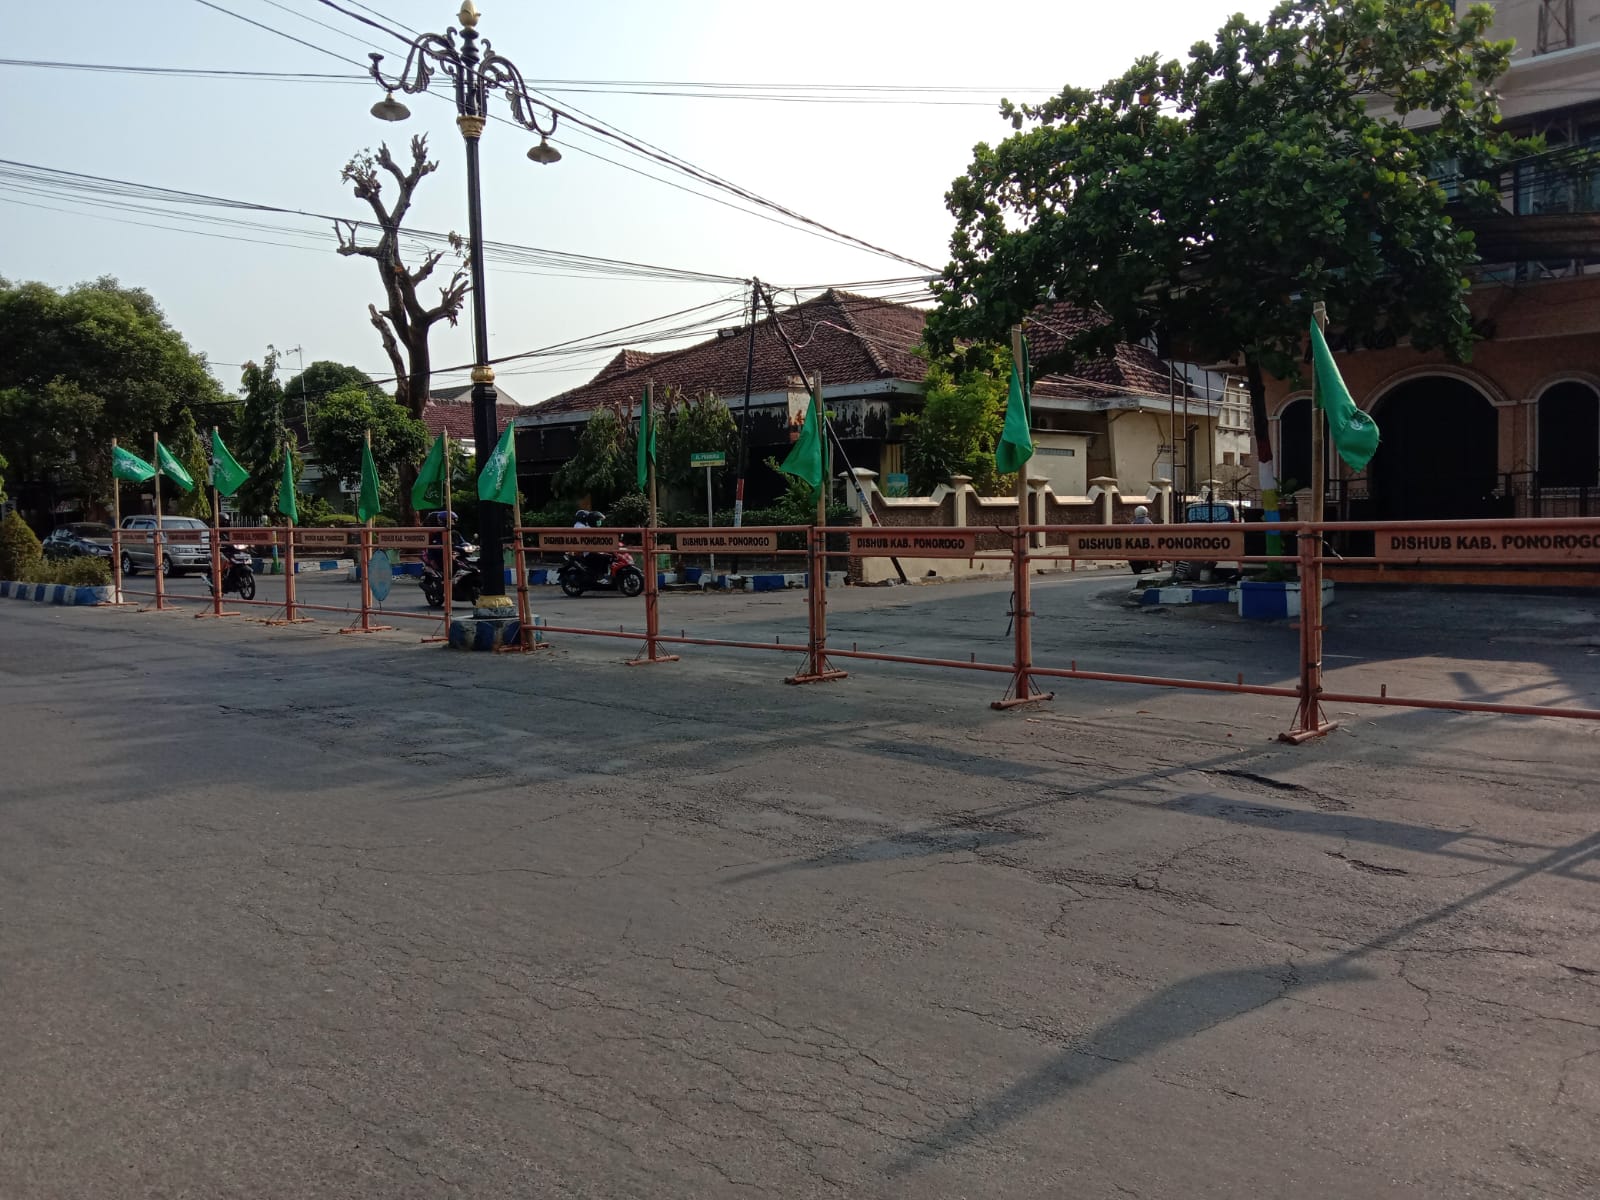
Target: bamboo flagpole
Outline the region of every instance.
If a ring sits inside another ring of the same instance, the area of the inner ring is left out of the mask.
[[[810,375],[810,405],[815,411],[815,418],[808,409],[807,422],[817,430],[819,467],[814,524],[810,531],[807,580],[808,622],[809,643],[805,667],[795,675],[784,679],[789,685],[845,679],[848,673],[833,666],[827,656],[826,641],[826,561],[827,509],[831,480],[831,446],[827,436],[828,424],[820,371]]]
[[[210,556],[213,603],[211,613],[196,613],[197,617],[211,616],[218,618],[231,614],[224,613],[222,604],[223,582],[220,515],[221,517],[220,494],[216,485],[216,468],[214,449],[209,459],[208,482],[211,490],[212,520]],[[219,430],[214,425],[211,429],[214,447]]]
[[[153,546],[152,568],[155,576],[156,600],[156,609],[160,611],[166,608],[163,566],[166,559],[161,497],[160,442],[159,433],[154,433],[152,465],[156,470],[153,478],[155,505],[155,528]]]
[[[654,389],[653,381],[646,382],[636,434],[638,441],[638,458],[645,464],[648,513],[646,526],[641,538],[646,616],[646,639],[640,654],[630,661],[630,665],[678,661],[678,656],[661,654],[659,647],[659,576],[656,560],[656,530],[658,526],[658,491],[654,429],[655,414],[653,401]]]
[[[359,550],[360,558],[357,571],[361,584],[361,630],[369,633],[372,629],[370,621],[371,595],[371,587],[369,575],[372,556],[372,539],[373,517],[367,514],[362,523],[362,528],[359,538]],[[371,457],[371,432],[369,427],[364,433],[364,442],[367,458]]]
[[[113,506],[112,564],[113,586],[113,603],[119,605],[124,602],[122,591],[123,581],[121,563],[121,551],[120,480],[116,473],[116,455],[118,447],[118,439],[114,437],[111,439],[112,459],[112,475],[111,482]]]
[[[1029,552],[1031,536],[1025,529],[1031,522],[1029,487],[1027,477],[1028,459],[1017,465],[1017,525],[1013,540],[1013,582],[1012,615],[1014,635],[1014,674],[1006,698],[992,702],[991,708],[1002,709],[1052,699],[1053,693],[1039,692],[1032,681],[1031,600],[1031,582]],[[1031,383],[1022,328],[1019,324],[1012,326],[1013,369],[1018,387],[1014,398],[1020,400],[1024,417],[1028,425],[1026,443],[1031,455],[1031,407],[1029,403]],[[1012,402],[1008,398],[1008,424],[1012,418]]]
[[[453,471],[450,459],[450,444],[447,429],[441,433],[443,441],[443,485],[442,489],[445,515],[444,544],[441,549],[441,568],[443,580],[445,642],[448,642],[452,616],[454,563],[453,492]]]

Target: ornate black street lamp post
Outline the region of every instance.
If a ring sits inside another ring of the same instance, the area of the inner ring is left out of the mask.
[[[391,81],[381,71],[382,54],[371,53],[373,78],[388,94],[371,109],[373,115],[385,121],[402,121],[411,114],[404,104],[393,98],[396,91],[414,94],[427,90],[436,69],[453,81],[460,129],[466,148],[474,346],[472,406],[476,472],[481,473],[497,439],[497,398],[488,345],[478,144],[487,121],[489,93],[498,90],[506,94],[513,120],[541,137],[527,155],[535,163],[552,164],[562,155],[546,141],[556,128],[557,114],[549,110],[548,126],[539,123],[537,108],[517,67],[498,53],[478,33],[479,14],[472,0],[466,0],[457,16],[461,30],[449,29],[443,35],[424,33],[413,40],[399,76]],[[505,592],[503,546],[508,534],[508,512],[503,505],[485,501],[480,507],[480,616],[513,617],[514,607]]]

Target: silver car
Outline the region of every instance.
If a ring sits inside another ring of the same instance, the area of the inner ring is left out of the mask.
[[[162,575],[179,575],[187,571],[206,571],[210,568],[209,525],[194,517],[168,516],[162,518],[163,553],[160,560]],[[155,516],[126,516],[121,523],[123,534],[120,561],[124,575],[136,575],[141,569],[153,571],[156,561],[153,538],[156,527]]]

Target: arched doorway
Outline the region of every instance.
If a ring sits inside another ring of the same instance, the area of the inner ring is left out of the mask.
[[[1567,381],[1555,384],[1544,390],[1537,400],[1538,483],[1540,488],[1594,488],[1600,481],[1600,395],[1585,382]]]
[[[1509,515],[1506,500],[1494,497],[1498,479],[1498,418],[1494,406],[1473,385],[1451,376],[1425,376],[1403,382],[1382,396],[1372,410],[1381,433],[1380,445],[1367,470],[1374,515],[1379,520],[1418,519],[1470,519]]]
[[[1275,453],[1276,472],[1280,485],[1280,490],[1287,493],[1311,487],[1312,437],[1310,421],[1311,406],[1309,397],[1302,397],[1291,401],[1281,409],[1277,423]],[[1331,439],[1324,439],[1324,461],[1325,473],[1332,460],[1330,450]]]

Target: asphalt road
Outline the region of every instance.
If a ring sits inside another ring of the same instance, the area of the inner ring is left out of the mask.
[[[1068,682],[1051,706],[994,714],[994,677],[864,663],[840,684],[786,689],[779,657],[692,647],[680,663],[626,669],[627,646],[568,637],[536,656],[468,656],[418,642],[418,628],[367,637],[149,612],[0,607],[0,1013],[0,1195],[10,1200],[140,1197],[1587,1197],[1600,1192],[1600,846],[1595,725],[1361,708],[1327,741],[1293,749],[1271,740],[1289,717],[1283,702]],[[1394,593],[1342,601],[1329,648],[1395,688],[1593,698],[1595,607],[1562,598],[1452,597],[1423,612]],[[1294,633],[1191,613],[1145,615],[1118,606],[1119,579],[1041,585],[1041,655],[1288,678]],[[864,644],[1003,652],[1005,587],[986,583],[838,593],[834,631]],[[790,635],[799,596],[670,597],[668,622]],[[624,601],[535,602],[548,613],[627,622]]]

